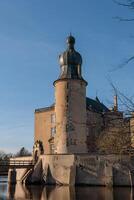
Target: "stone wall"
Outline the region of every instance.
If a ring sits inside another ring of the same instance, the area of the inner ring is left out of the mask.
[[[90,152],[94,152],[96,150],[96,146],[95,141],[96,139],[99,135],[104,127],[103,126],[103,121],[102,114],[87,110],[87,126],[86,124],[87,128],[87,143],[88,151]]]
[[[130,170],[131,170],[129,165],[127,164],[131,162],[129,156],[123,156],[121,157],[117,155],[97,156],[99,155],[89,156],[79,155],[77,156],[76,157],[76,164],[77,168],[76,175],[76,184],[80,184],[97,185],[106,185],[110,186],[115,185],[130,185],[131,183]],[[116,170],[116,174],[115,172]]]
[[[36,182],[38,176],[40,182],[44,182],[45,184],[74,185],[84,184],[89,185],[114,186],[112,185],[125,186],[129,186],[134,183],[133,172],[131,165],[131,160],[129,156],[125,155],[120,156],[118,155],[92,155],[92,156],[85,154],[79,154],[75,155],[44,155],[39,158],[42,163],[41,169],[40,167],[36,167],[36,171],[33,173],[32,178],[32,182]],[[40,173],[40,176],[36,175]]]
[[[42,169],[40,169],[39,165],[41,164],[37,163],[36,170],[33,174],[32,177],[32,182],[33,182],[37,181],[37,177],[40,178],[41,183],[43,181],[47,184],[61,184],[74,185],[75,183],[75,172],[74,159],[74,155],[44,155],[40,157],[40,161],[42,162]],[[41,177],[37,175],[41,173],[42,175],[42,177]],[[38,180],[39,182],[39,179]]]
[[[134,113],[133,113],[130,120],[130,124],[131,138],[131,145],[134,149]]]
[[[47,109],[43,111],[37,112],[35,112],[35,127],[34,142],[37,142],[35,141],[40,140],[42,142],[44,150],[44,153],[47,154],[51,153],[50,145],[49,140],[52,137],[51,132],[51,128],[55,127],[55,123],[52,123],[51,119],[51,115],[54,114],[54,107],[52,108],[47,110]]]

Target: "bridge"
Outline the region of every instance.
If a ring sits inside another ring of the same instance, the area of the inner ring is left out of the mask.
[[[16,160],[18,159],[12,159],[10,160],[0,160],[0,176],[4,175],[8,175],[8,170],[11,169],[24,168],[29,169],[33,168],[35,163],[34,162],[33,160],[21,160],[23,159],[19,160],[20,159]]]

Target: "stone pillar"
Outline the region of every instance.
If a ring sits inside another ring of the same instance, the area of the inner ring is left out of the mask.
[[[17,174],[16,169],[9,169],[8,174],[8,182],[12,184],[16,184],[16,180]]]

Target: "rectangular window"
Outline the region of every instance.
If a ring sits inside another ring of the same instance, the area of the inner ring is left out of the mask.
[[[51,137],[53,137],[55,135],[56,131],[56,127],[52,127],[51,130]]]
[[[50,144],[50,153],[53,154],[54,154],[55,149],[54,144]]]
[[[56,119],[55,114],[51,114],[51,123],[55,123]]]

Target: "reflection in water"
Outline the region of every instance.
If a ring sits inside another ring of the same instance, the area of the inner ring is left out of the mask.
[[[7,199],[6,198],[7,188],[7,184],[5,183],[0,183],[0,200],[2,199],[3,200]]]
[[[16,186],[14,185],[9,185],[8,189],[9,199],[13,199],[15,195],[15,190]]]
[[[102,187],[83,187],[77,186],[79,187],[58,186],[54,187],[55,186],[36,186],[38,185],[30,186],[25,186],[21,184],[11,185],[7,185],[7,183],[0,182],[0,200],[27,200],[77,200],[127,200],[133,200],[132,188],[123,188],[119,187],[111,189],[110,188]]]
[[[119,199],[124,200],[128,200],[126,199],[131,200],[133,200],[134,198],[133,194],[134,190],[134,187],[133,189],[125,187],[124,188],[118,187],[120,188],[115,188],[114,191],[113,196],[114,194],[114,199],[117,200],[115,199],[119,200],[117,199],[121,200]]]
[[[56,186],[57,187],[51,186],[45,186],[47,187],[39,186],[25,186],[20,184],[16,184],[16,186],[8,186],[8,197],[7,199],[17,200],[21,199],[22,200],[26,200],[30,199],[35,200],[85,200],[89,199],[94,200],[130,200],[134,199],[132,197],[131,188],[116,188],[112,189],[104,187],[80,187]]]
[[[7,178],[8,177],[2,176],[0,178],[0,200],[6,200],[7,186],[7,182],[6,184]]]

